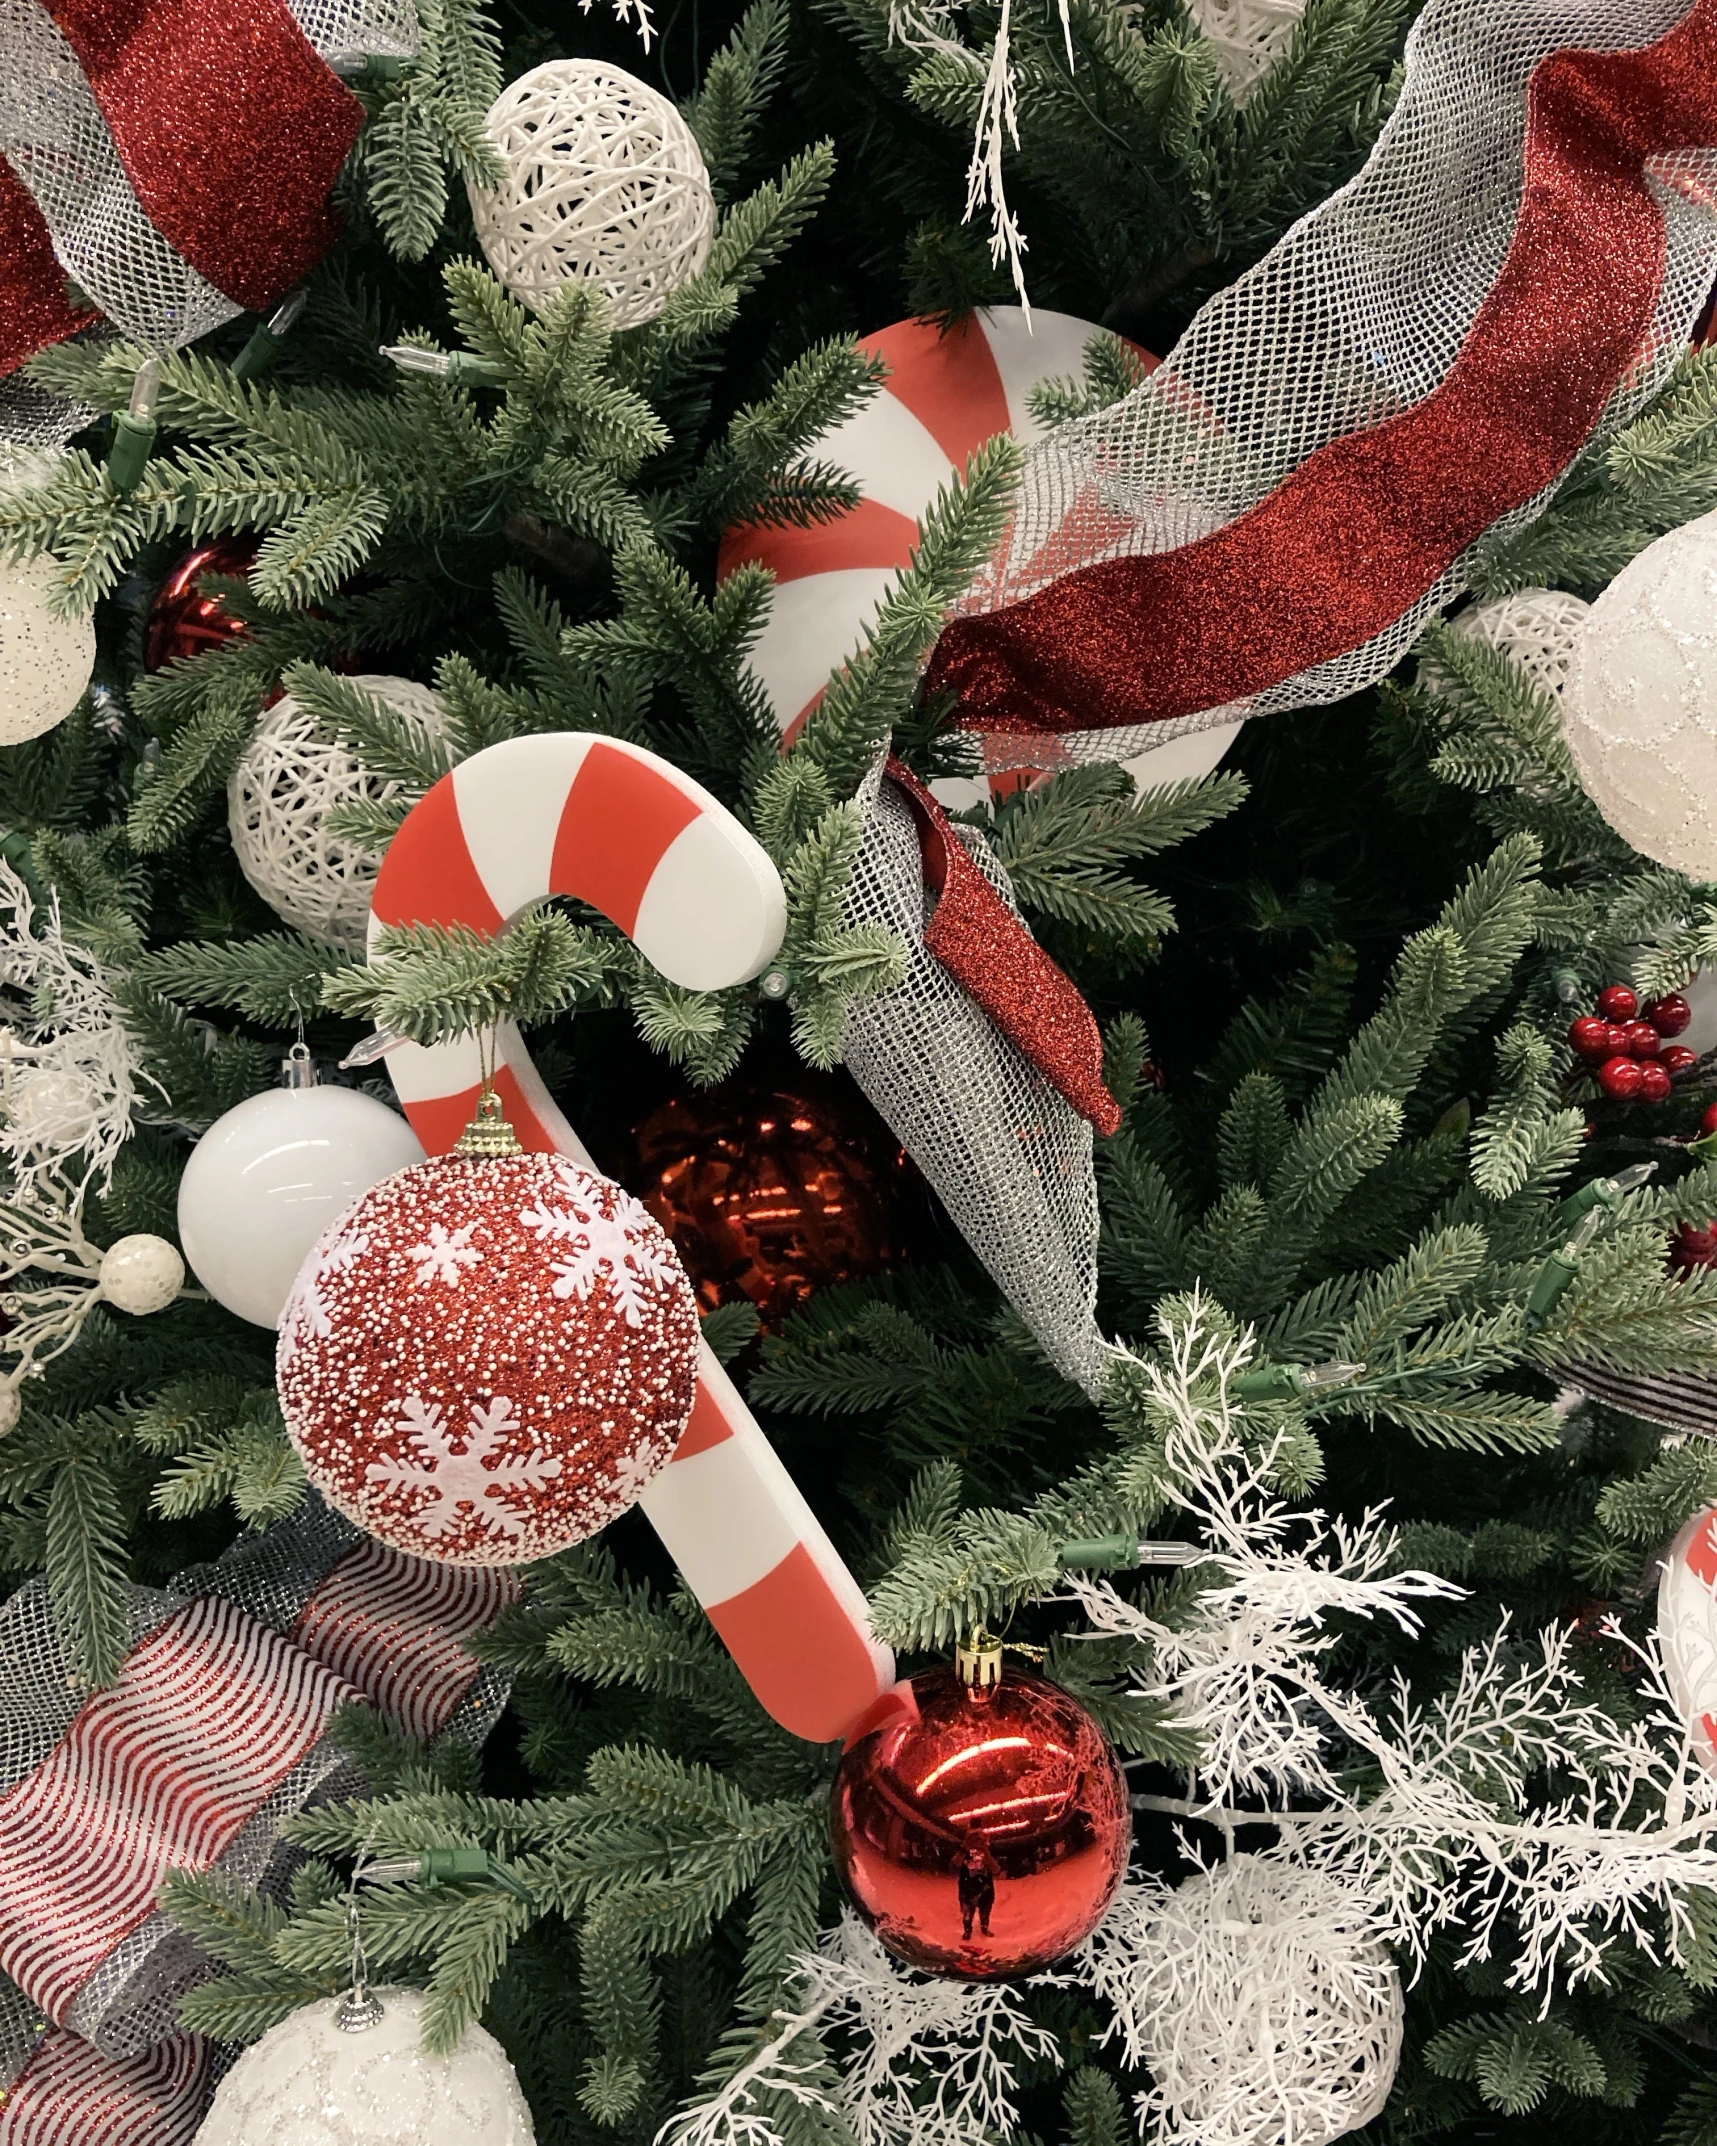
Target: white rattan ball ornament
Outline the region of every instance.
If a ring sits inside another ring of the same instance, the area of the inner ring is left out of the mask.
[[[1143,2105],[1158,2119],[1154,2137],[1167,2146],[1325,2146],[1372,2121],[1388,2098],[1401,2053],[1404,2007],[1398,1971],[1351,1895],[1322,1873],[1239,1854],[1164,1895],[1139,1944],[1144,1988],[1134,1994],[1143,2053],[1154,2083]]]
[[[102,1256],[99,1271],[99,1292],[104,1301],[124,1313],[140,1317],[164,1309],[178,1297],[185,1280],[185,1265],[177,1250],[166,1240],[150,1233],[139,1233],[119,1238]]]
[[[1196,25],[1214,48],[1218,69],[1235,102],[1243,105],[1264,74],[1287,52],[1306,10],[1306,0],[1188,0],[1189,11]]]
[[[615,329],[635,327],[660,315],[673,292],[705,266],[714,230],[714,203],[707,172],[692,132],[670,101],[620,69],[589,59],[561,59],[536,67],[506,88],[488,114],[487,125],[507,173],[499,189],[468,187],[478,238],[496,275],[518,299],[539,310],[573,278],[593,281],[607,296]]]
[[[57,567],[51,559],[35,558],[22,562],[0,563],[0,746],[18,744],[49,731],[74,710],[88,685],[95,658],[94,626],[88,613],[60,617],[48,606]]]
[[[435,2056],[422,2047],[423,1992],[391,1987],[374,1992],[383,2008],[375,2023],[353,2032],[337,2023],[344,1999],[322,2000],[292,2014],[242,2055],[221,2083],[196,2139],[196,2146],[410,2146],[534,2146],[534,2127],[516,2076],[500,2044],[481,2026],[469,2025],[451,2054]]]
[[[1577,644],[1564,704],[1567,740],[1583,786],[1610,827],[1644,856],[1705,883],[1717,879],[1717,520],[1714,513],[1659,538],[1635,559],[1593,604]]]
[[[249,883],[287,924],[324,943],[355,951],[362,948],[380,859],[374,852],[328,833],[327,817],[336,806],[361,801],[384,802],[396,795],[399,784],[373,775],[296,700],[287,695],[264,712],[228,783],[229,830],[239,865]],[[360,675],[349,681],[388,704],[423,737],[440,736],[446,718],[436,694],[418,682],[390,676]]]

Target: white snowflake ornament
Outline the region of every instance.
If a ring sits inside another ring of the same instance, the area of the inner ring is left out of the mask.
[[[408,1553],[453,1564],[514,1564],[544,1557],[587,1537],[629,1507],[670,1457],[688,1421],[695,1393],[698,1322],[691,1287],[658,1223],[622,1189],[556,1155],[445,1156],[399,1172],[371,1189],[326,1232],[300,1271],[281,1319],[277,1371],[284,1418],[312,1479],[332,1503],[376,1537]]]

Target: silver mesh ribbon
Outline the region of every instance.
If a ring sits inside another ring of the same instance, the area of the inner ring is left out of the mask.
[[[1017,514],[995,562],[951,615],[987,614],[1099,561],[1175,551],[1239,519],[1320,448],[1413,407],[1443,382],[1504,262],[1522,201],[1527,77],[1547,54],[1572,47],[1609,53],[1655,43],[1691,12],[1688,0],[1429,0],[1409,39],[1405,89],[1362,172],[1293,227],[1264,260],[1206,305],[1163,365],[1125,399],[1092,417],[1059,427],[1027,456]],[[1668,254],[1660,301],[1639,361],[1610,401],[1597,437],[1631,420],[1668,379],[1717,275],[1717,146],[1654,163],[1648,183],[1667,220]],[[1180,735],[1254,714],[1337,701],[1389,673],[1431,618],[1468,586],[1469,550],[1401,617],[1367,643],[1246,699],[1144,726],[1066,732],[1061,740],[1074,760],[1120,760]],[[1045,739],[988,739],[991,766],[1043,764]],[[1555,485],[1495,523],[1486,543],[1528,526],[1554,497]]]
[[[244,310],[198,273],[155,227],[132,187],[111,132],[71,47],[40,0],[0,0],[0,149],[41,207],[61,263],[94,304],[128,336],[152,349],[177,349],[197,339]],[[299,0],[291,11],[308,40],[329,63],[348,67],[367,53],[408,57],[418,50],[418,28],[411,0]]]
[[[885,779],[876,790],[845,903],[848,926],[884,925],[910,949],[909,968],[900,986],[851,1006],[844,1062],[874,1106],[912,1155],[957,1226],[1057,1368],[1095,1396],[1101,1377],[1101,1345],[1094,1319],[1098,1215],[1090,1128],[924,947],[924,931],[936,901],[925,886],[917,826],[894,785]],[[986,877],[1017,912],[1006,877],[980,833],[958,824],[954,829]]]
[[[32,453],[58,450],[96,417],[93,407],[73,402],[40,387],[19,373],[0,378],[0,490],[6,486],[9,449]]]
[[[1647,1374],[1619,1372],[1605,1366],[1583,1363],[1560,1367],[1569,1383],[1594,1400],[1675,1432],[1717,1438],[1717,1378],[1692,1374]]]

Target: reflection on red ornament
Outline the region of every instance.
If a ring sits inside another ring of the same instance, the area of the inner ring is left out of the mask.
[[[150,604],[144,637],[144,667],[153,673],[177,658],[194,656],[247,635],[251,629],[216,596],[198,586],[205,577],[244,578],[256,556],[257,546],[253,539],[218,538],[189,552],[175,567]]]
[[[842,1758],[830,1815],[835,1856],[855,1905],[886,1948],[913,1966],[962,1980],[998,1980],[1036,1972],[1077,1946],[1102,1919],[1122,1881],[1132,1844],[1131,1814],[1125,1780],[1103,1730],[1086,1708],[1047,1680],[1008,1669],[992,1691],[972,1690],[953,1670],[939,1667],[911,1678],[917,1718],[895,1720],[855,1742]]]
[[[674,1099],[636,1127],[638,1170],[630,1181],[674,1243],[704,1310],[743,1296],[755,1304],[766,1324],[776,1324],[819,1288],[881,1272],[899,1262],[904,1250],[900,1213],[916,1177],[898,1142],[849,1083],[806,1076],[784,1085],[729,1082],[707,1095]]]

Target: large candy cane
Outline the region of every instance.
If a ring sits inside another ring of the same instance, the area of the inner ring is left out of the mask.
[[[409,814],[388,850],[373,900],[369,940],[401,923],[464,925],[495,936],[532,903],[556,894],[580,898],[610,917],[669,980],[694,990],[725,988],[759,974],[779,948],[785,925],[785,895],[773,862],[741,824],[697,784],[654,754],[616,739],[555,733],[504,742],[477,753],[440,781]],[[643,1494],[641,1505],[765,1709],[790,1732],[818,1742],[844,1735],[894,1687],[894,1658],[872,1635],[862,1592],[711,1350],[700,1344],[699,1390],[690,1423],[672,1460]],[[427,1153],[448,1152],[473,1114],[482,1078],[477,1038],[426,1048],[401,1043],[386,1058],[398,1093]],[[595,1166],[537,1074],[517,1028],[498,1031],[496,1084],[522,1144]]]

